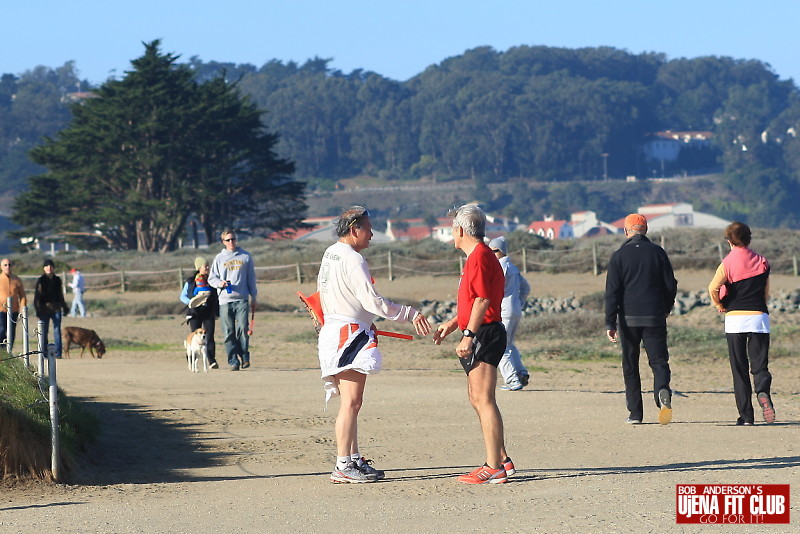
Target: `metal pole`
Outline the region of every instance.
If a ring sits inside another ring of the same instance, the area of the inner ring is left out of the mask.
[[[388,279],[389,281],[393,281],[393,271],[392,256],[392,252],[390,249],[388,252],[387,264],[388,266]]]
[[[44,322],[40,319],[37,324],[38,330],[38,375],[40,382],[43,380],[44,374],[44,353],[46,349],[45,339],[44,332]]]
[[[59,459],[60,453],[58,401],[56,371],[56,364],[55,351],[48,350],[49,397],[49,402],[51,426],[51,469],[54,481],[59,483],[60,479],[60,464]]]
[[[6,304],[6,323],[6,341],[5,339],[7,353],[10,354],[12,349],[11,345],[12,333],[12,329],[14,326],[12,319],[12,297],[8,296]]]
[[[597,260],[597,247],[596,243],[593,243],[592,247],[593,269],[593,273],[596,277],[599,273],[599,268]]]
[[[30,368],[30,359],[28,354],[30,351],[29,328],[28,311],[27,306],[23,306],[21,310],[22,324],[23,355],[23,360],[26,368]]]
[[[522,252],[522,258],[523,274],[527,274],[528,270],[527,265],[527,249],[523,247]]]
[[[797,255],[793,256],[793,268],[794,276],[797,277],[798,275],[798,266]]]

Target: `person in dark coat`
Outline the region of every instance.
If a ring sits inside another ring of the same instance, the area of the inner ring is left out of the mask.
[[[671,312],[677,292],[677,284],[671,264],[665,251],[646,237],[648,227],[646,218],[639,214],[630,214],[625,219],[624,232],[627,239],[618,250],[613,253],[608,265],[605,294],[605,320],[607,338],[613,343],[620,342],[622,350],[622,363],[626,394],[626,402],[629,416],[626,422],[630,424],[640,424],[643,419],[643,404],[639,367],[640,345],[644,345],[653,374],[653,387],[655,403],[659,410],[659,423],[668,424],[672,418],[669,357],[667,346],[667,317]]]
[[[40,276],[35,285],[34,304],[37,317],[43,321],[43,329],[45,348],[48,344],[49,325],[52,321],[56,357],[60,358],[62,354],[62,345],[61,330],[62,314],[67,316],[68,308],[64,296],[64,291],[61,279],[55,273],[55,267],[52,259],[46,258],[43,263],[44,274]]]
[[[187,305],[186,316],[190,331],[203,327],[206,331],[206,340],[207,353],[210,367],[215,370],[219,367],[215,357],[215,343],[214,336],[216,319],[219,314],[219,307],[217,291],[212,288],[208,288],[206,283],[204,290],[198,291],[198,281],[202,284],[207,280],[210,269],[209,264],[205,258],[198,256],[195,260],[196,271],[186,279],[180,295],[180,300]],[[206,300],[198,299],[197,295],[206,295]],[[203,303],[195,306],[199,301],[203,301]]]

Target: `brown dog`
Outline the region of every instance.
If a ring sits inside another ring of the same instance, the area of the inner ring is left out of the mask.
[[[88,348],[92,356],[98,358],[102,358],[106,351],[104,344],[95,331],[78,327],[64,327],[62,330],[62,339],[64,356],[69,358],[69,351],[71,344],[75,343],[81,347],[81,359],[86,348]],[[94,350],[98,351],[96,356]]]

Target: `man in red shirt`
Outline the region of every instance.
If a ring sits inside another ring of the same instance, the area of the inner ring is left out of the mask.
[[[463,335],[455,350],[467,374],[469,399],[479,418],[486,448],[486,463],[469,473],[458,477],[461,482],[474,484],[507,482],[507,477],[515,472],[514,466],[505,449],[503,422],[495,397],[497,367],[505,350],[506,342],[506,332],[501,320],[501,303],[504,292],[504,274],[497,258],[484,242],[486,216],[480,208],[474,205],[465,205],[454,211],[452,229],[455,247],[463,251],[467,256],[458,289],[457,316],[439,326],[434,335],[434,343],[441,344],[442,340],[458,328]]]

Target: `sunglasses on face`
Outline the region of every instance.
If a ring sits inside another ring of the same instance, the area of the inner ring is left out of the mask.
[[[225,242],[233,242],[237,241],[237,238],[233,237],[232,238],[228,238],[223,240]]]

